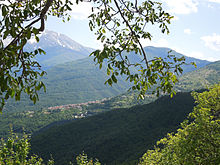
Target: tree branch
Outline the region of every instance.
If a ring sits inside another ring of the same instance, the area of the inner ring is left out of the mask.
[[[120,14],[122,18],[123,19],[130,30],[132,35],[134,36],[137,41],[137,42],[139,45],[143,54],[146,66],[147,66],[147,69],[149,67],[147,57],[142,45],[139,40],[136,36],[129,23],[125,18],[117,2],[117,0],[114,0],[116,6],[119,11]]]
[[[52,4],[52,2],[55,0],[47,0],[47,1],[44,8],[42,10],[40,16],[41,17],[33,21],[29,24],[23,29],[21,31],[6,47],[3,49],[5,50],[10,46],[18,42],[18,41],[20,37],[24,31],[24,29],[26,29],[30,27],[36,23],[40,21],[41,21],[41,25],[39,29],[38,30],[42,32],[43,30],[44,32],[45,26],[44,18],[49,8]]]

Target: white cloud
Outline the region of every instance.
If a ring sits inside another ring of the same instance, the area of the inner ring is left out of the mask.
[[[208,3],[208,8],[213,9],[215,7],[213,5],[209,4]]]
[[[172,20],[175,21],[179,20],[179,16],[178,18],[175,14],[174,17]]]
[[[75,4],[74,2],[74,7],[73,7],[71,12],[70,13],[71,17],[74,19],[82,20],[87,19],[89,15],[90,15],[92,10],[91,11],[92,6],[91,3],[85,2],[79,2],[79,4]]]
[[[189,35],[192,34],[191,29],[187,28],[188,29],[184,29],[184,33]]]
[[[167,4],[169,8],[171,13],[180,14],[189,14],[194,12],[195,14],[198,10],[198,7],[197,9],[198,4],[198,0],[161,0],[163,1]]]
[[[212,61],[216,61],[216,59],[213,55],[213,58],[212,56],[208,56],[204,54],[201,52],[194,51],[192,52],[187,54],[187,56],[193,57],[198,59]]]
[[[220,0],[209,0],[209,2],[220,3]]]
[[[204,54],[200,52],[194,51],[189,53],[188,52],[187,56],[192,57],[199,59],[204,59]]]
[[[205,36],[201,37],[201,40],[203,40],[205,44],[205,46],[211,49],[216,51],[220,51],[220,35],[218,35],[215,33],[214,33],[210,36]]]
[[[169,47],[169,43],[166,39],[162,38],[160,38],[160,39],[156,41],[152,41],[145,39],[146,40],[142,39],[141,42],[143,45],[144,46],[148,46],[163,47]]]

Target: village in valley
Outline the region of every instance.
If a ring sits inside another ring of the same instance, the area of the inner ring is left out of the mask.
[[[77,119],[82,118],[93,115],[93,113],[89,111],[88,111],[86,107],[90,106],[88,105],[93,105],[97,104],[102,105],[104,101],[109,100],[109,98],[104,98],[104,99],[92,101],[85,102],[83,103],[73,104],[69,104],[56,106],[52,106],[45,109],[42,109],[42,113],[46,115],[48,115],[54,113],[62,112],[67,111],[72,111],[71,119]],[[26,111],[25,116],[33,117],[35,113],[35,111],[29,110],[30,111]]]

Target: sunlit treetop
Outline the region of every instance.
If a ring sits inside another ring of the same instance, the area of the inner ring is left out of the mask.
[[[220,143],[219,138],[220,140],[220,84],[218,84],[209,89],[209,90],[202,93],[193,92],[192,94],[195,100],[196,105],[192,113],[190,113],[188,119],[181,123],[181,128],[178,129],[176,133],[168,133],[166,137],[158,141],[156,146],[154,150],[150,150],[145,154],[143,156],[141,160],[140,165],[153,164],[162,165],[167,164],[171,165],[182,164],[200,164],[207,165],[205,164],[214,165],[219,164]]]

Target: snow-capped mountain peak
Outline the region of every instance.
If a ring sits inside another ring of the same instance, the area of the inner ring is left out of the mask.
[[[43,32],[38,36],[40,40],[38,44],[33,36],[28,42],[30,45],[34,45],[38,47],[45,48],[51,47],[55,47],[59,46],[74,50],[75,51],[80,51],[85,50],[85,47],[78,43],[73,40],[67,36],[63,34],[57,33],[53,31],[46,30]]]
[[[30,40],[29,39],[27,46],[26,44],[26,49],[30,51],[32,51],[38,48],[39,48],[43,49],[46,53],[46,55],[44,56],[39,56],[39,55],[35,58],[44,66],[52,66],[54,65],[72,61],[79,59],[81,59],[89,56],[89,54],[94,50],[91,48],[87,48],[76,42],[67,36],[53,31],[46,30],[39,35],[38,34],[39,40],[38,44],[36,40],[33,36]]]

